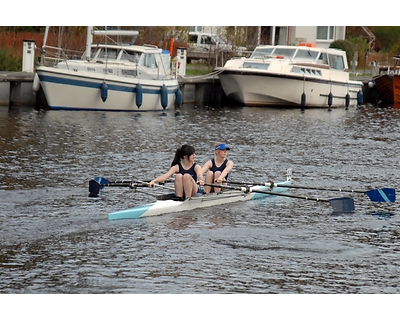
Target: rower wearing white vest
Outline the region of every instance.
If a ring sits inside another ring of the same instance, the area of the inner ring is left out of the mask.
[[[214,145],[215,158],[209,160],[203,165],[202,170],[203,176],[206,172],[205,184],[225,184],[230,178],[231,171],[234,165],[233,161],[227,159],[229,147],[225,143],[217,142]],[[205,186],[204,189],[205,193],[209,193],[212,191],[216,192],[220,192],[222,188],[214,188],[214,190],[209,186]]]

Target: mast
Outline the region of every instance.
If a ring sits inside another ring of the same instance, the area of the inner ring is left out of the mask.
[[[91,50],[91,46],[93,38],[92,32],[93,30],[93,26],[88,26],[87,29],[86,49],[86,60],[90,60]]]

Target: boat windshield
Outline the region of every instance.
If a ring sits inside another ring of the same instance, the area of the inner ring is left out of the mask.
[[[101,60],[110,60],[108,59],[114,60],[116,59],[118,55],[118,51],[117,49],[105,48],[100,48],[96,55],[96,59]]]
[[[259,59],[263,59],[266,55],[270,55],[273,49],[275,49],[272,47],[264,48],[260,47],[262,48],[256,48],[252,54],[250,58]]]
[[[276,48],[273,52],[272,54],[275,55],[283,56],[288,58],[292,58],[294,55],[296,51],[296,48]]]
[[[307,60],[314,61],[316,60],[319,53],[318,51],[313,51],[309,50],[299,49],[296,54],[295,57],[296,60]]]
[[[142,54],[138,52],[134,52],[132,51],[128,52],[124,50],[120,58],[121,62],[125,62],[138,63],[140,58],[140,54]]]

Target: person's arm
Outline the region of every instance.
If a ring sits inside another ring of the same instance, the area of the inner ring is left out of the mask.
[[[233,161],[230,160],[229,159],[225,168],[221,173],[217,180],[216,181],[217,183],[221,183],[227,176],[232,169],[234,164]]]
[[[202,173],[201,176],[202,176],[211,168],[212,164],[211,160],[209,160],[203,165],[202,169]]]
[[[203,174],[204,174],[201,166],[197,164],[195,167],[195,171],[197,176],[197,181],[195,181],[201,185],[205,185],[204,184]]]
[[[178,170],[178,165],[174,165],[176,166],[171,167],[168,172],[154,179],[148,184],[150,188],[151,187],[154,187],[155,183],[159,182],[163,182],[173,175],[173,174],[177,173],[179,169]]]

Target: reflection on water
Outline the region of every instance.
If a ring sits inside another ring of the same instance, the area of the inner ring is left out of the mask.
[[[0,110],[0,214],[2,247],[0,253],[0,292],[5,293],[398,293],[399,220],[397,203],[372,203],[365,194],[352,195],[326,191],[290,189],[290,193],[328,199],[343,196],[352,196],[356,203],[356,213],[333,215],[329,204],[283,197],[277,197],[138,220],[108,221],[107,214],[112,211],[154,201],[154,190],[138,192],[123,188],[107,188],[100,198],[88,198],[88,181],[97,175],[112,179],[150,179],[166,171],[177,148],[184,143],[195,145],[198,163],[203,163],[213,156],[212,145],[217,141],[225,141],[231,148],[230,157],[235,163],[233,178],[239,181],[280,181],[285,178],[286,168],[293,168],[294,183],[307,186],[365,190],[380,187],[397,188],[399,172],[398,152],[400,108],[367,106],[346,109],[311,109],[223,108],[196,108],[186,105],[178,112],[132,114],[126,113],[39,111],[24,107]]]

